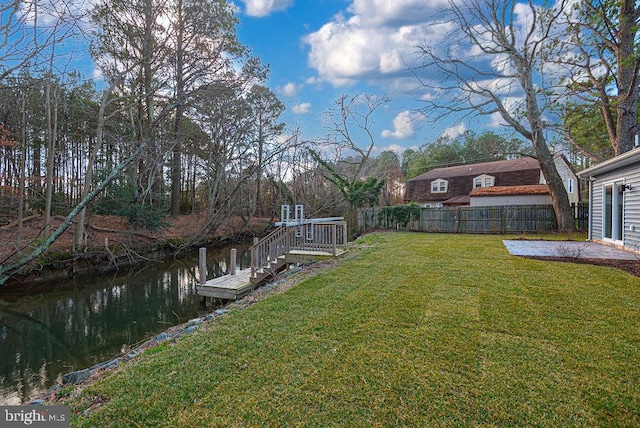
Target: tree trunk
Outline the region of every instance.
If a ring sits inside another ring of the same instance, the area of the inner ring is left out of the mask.
[[[574,220],[565,186],[558,172],[552,155],[547,145],[543,130],[543,124],[542,117],[537,100],[535,87],[533,81],[531,67],[526,58],[521,58],[515,61],[521,85],[525,92],[527,111],[527,115],[531,130],[531,139],[541,170],[549,188],[550,193],[559,231],[564,232],[574,231]]]
[[[26,127],[27,129],[26,108],[26,97],[23,92],[22,99],[22,126],[21,145],[18,192],[18,204],[17,227],[17,241],[21,243],[23,230],[23,222],[25,210],[25,194],[26,190],[25,186],[26,180],[26,167],[27,145],[27,134]]]
[[[185,108],[184,104],[185,100],[184,63],[184,33],[183,4],[182,0],[178,0],[177,13],[177,22],[176,29],[177,33],[176,46],[176,97],[178,104],[176,111],[173,131],[174,139],[172,152],[171,175],[171,194],[170,213],[173,219],[177,219],[180,213],[181,191],[182,161],[181,127]]]
[[[53,186],[54,164],[56,147],[57,129],[57,100],[52,101],[51,92],[52,81],[50,75],[45,92],[47,135],[47,159],[45,183],[45,198],[44,221],[41,237],[47,239],[50,234],[53,196]]]
[[[98,151],[102,147],[106,105],[111,91],[109,88],[103,95],[98,115],[98,122],[96,128],[96,135],[95,144],[91,151],[87,164],[85,177],[81,195],[81,199],[86,198],[90,191],[91,185],[93,178],[93,169]],[[86,207],[80,210],[76,224],[76,228],[74,240],[74,249],[80,249],[84,247],[83,242],[86,220]]]
[[[635,41],[637,30],[635,0],[622,0],[620,4],[619,33],[618,32],[619,46],[618,71],[618,84],[617,123],[618,149],[615,154],[620,154],[630,150],[634,147],[634,134],[638,132],[638,109],[639,85],[637,80],[638,72],[638,61],[635,51]]]
[[[177,141],[174,145],[172,156],[171,181],[171,207],[170,209],[172,218],[177,219],[180,213],[181,191],[181,144]]]

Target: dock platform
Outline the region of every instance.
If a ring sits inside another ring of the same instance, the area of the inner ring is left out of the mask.
[[[347,223],[340,218],[332,218],[305,220],[297,214],[295,222],[283,223],[261,240],[254,238],[254,245],[250,248],[251,254],[251,267],[237,271],[235,275],[227,275],[204,282],[206,275],[206,249],[201,248],[200,265],[199,265],[201,285],[196,285],[197,293],[204,297],[227,300],[234,300],[240,298],[249,293],[263,282],[269,280],[288,265],[335,258],[342,256],[347,250]],[[235,250],[233,250],[230,265],[235,267]],[[297,213],[300,208],[296,207]]]
[[[203,297],[207,297],[226,300],[236,300],[248,294],[259,285],[260,281],[252,280],[251,275],[251,268],[240,269],[235,275],[226,275],[206,281],[205,285],[196,285],[197,294]],[[291,251],[284,256],[285,264],[305,263],[318,260],[326,260],[342,256],[347,251],[341,250],[335,255],[326,252],[314,251]],[[260,278],[267,280],[273,276],[269,273],[259,272]]]
[[[257,285],[251,281],[251,268],[239,270],[235,275],[227,275],[208,280],[204,285],[197,285],[196,288],[198,294],[203,297],[208,297],[227,300],[235,300],[242,297],[252,291]]]

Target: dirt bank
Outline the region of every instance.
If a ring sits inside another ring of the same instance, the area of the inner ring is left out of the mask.
[[[22,284],[58,280],[74,276],[93,275],[148,261],[161,260],[197,246],[209,246],[263,235],[269,228],[269,219],[256,219],[247,224],[239,218],[228,218],[214,233],[197,235],[205,219],[198,215],[183,215],[176,219],[166,218],[165,226],[156,231],[140,230],[131,230],[125,219],[117,216],[103,216],[93,215],[89,221],[84,240],[86,247],[79,251],[75,251],[73,245],[75,227],[71,227],[41,256],[27,267],[22,275],[17,275],[7,282],[6,287]],[[16,227],[0,229],[0,263],[7,264],[32,251],[39,242],[38,237],[43,226],[42,219],[35,219],[26,223],[20,235]],[[53,229],[62,224],[63,218],[53,218]]]

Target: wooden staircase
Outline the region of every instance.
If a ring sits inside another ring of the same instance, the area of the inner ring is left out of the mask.
[[[345,221],[338,221],[320,222],[308,221],[303,223],[292,225],[282,225],[251,247],[251,283],[259,283],[273,276],[288,264],[297,263],[331,257],[337,257],[346,251],[347,237],[347,226]]]
[[[303,263],[315,260],[339,257],[346,251],[347,239],[347,226],[345,221],[307,220],[303,222],[283,224],[261,240],[257,240],[250,249],[251,255],[251,266],[236,273],[208,280],[196,287],[197,293],[205,299],[209,298],[229,300],[237,299],[249,293],[262,282],[269,280],[289,264],[296,263]]]

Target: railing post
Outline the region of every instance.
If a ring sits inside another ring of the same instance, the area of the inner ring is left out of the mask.
[[[336,256],[337,252],[336,250],[337,238],[337,224],[335,223],[333,223],[331,228],[332,238],[332,255],[335,256]]]
[[[345,222],[344,221],[342,229],[343,233],[343,239],[342,241],[343,245],[343,249],[346,250],[347,248],[348,234],[347,227],[347,223]]]
[[[291,244],[290,239],[291,241],[291,235],[290,231],[293,231],[293,227],[290,228],[289,226],[284,226],[285,253],[290,253],[291,251]]]
[[[206,261],[206,248],[202,247],[200,248],[199,249],[199,279],[200,285],[204,286],[206,283],[207,272]]]
[[[236,264],[237,250],[235,249],[231,249],[230,256],[230,275],[236,275]]]

